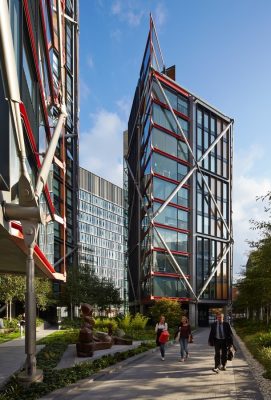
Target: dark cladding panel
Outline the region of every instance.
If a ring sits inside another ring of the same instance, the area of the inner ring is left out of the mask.
[[[0,190],[6,191],[10,191],[10,174],[9,167],[10,163],[9,154],[9,143],[10,139],[9,137],[10,133],[9,124],[9,108],[8,103],[5,97],[1,72],[0,75],[0,108],[1,112],[0,113],[0,145],[1,149],[0,166]]]

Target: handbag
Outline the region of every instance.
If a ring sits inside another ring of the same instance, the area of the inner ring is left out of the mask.
[[[237,350],[235,346],[233,344],[229,346],[227,350],[227,359],[228,361],[232,361],[234,357]]]
[[[194,342],[193,337],[193,336],[194,335],[190,334],[188,339],[188,343],[193,343]]]
[[[167,330],[163,330],[165,331],[162,331],[159,337],[159,342],[163,344],[167,342],[169,339],[169,332]]]

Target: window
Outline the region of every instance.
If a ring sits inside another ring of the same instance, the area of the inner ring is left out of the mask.
[[[188,167],[185,165],[178,163],[178,180],[180,181],[187,175],[188,171]]]
[[[174,156],[177,157],[177,139],[153,127],[152,132],[152,144],[154,147]]]
[[[178,217],[178,228],[186,230],[188,229],[188,212],[183,210],[178,209],[177,215]]]
[[[153,196],[154,198],[158,198],[162,200],[165,200],[173,191],[176,187],[176,185],[170,182],[154,177],[153,180]],[[181,205],[185,207],[188,207],[188,191],[187,189],[182,187],[178,192],[173,198],[170,202]]]
[[[153,294],[154,296],[165,297],[187,297],[190,295],[189,294],[182,280],[165,277],[154,277],[153,280]]]
[[[153,262],[154,270],[160,272],[175,272],[175,270],[173,266],[172,265],[169,255],[166,254],[168,253],[160,252],[153,252]]]
[[[173,116],[170,110],[168,110],[156,104],[153,104],[153,113],[152,118],[153,116],[153,122],[171,131],[176,133],[177,131],[177,125]]]
[[[70,22],[68,21],[66,21],[66,65],[69,70],[72,71],[72,26]]]
[[[23,49],[23,69],[25,76],[29,92],[29,93],[34,110],[35,108],[35,103],[36,99],[35,92],[35,82],[34,77],[33,70],[31,67],[30,59],[28,53],[25,43],[24,42]]]
[[[55,51],[51,51],[51,55],[52,59],[51,61],[53,68],[53,80],[55,89],[57,90],[59,86],[59,59],[57,53]]]
[[[178,239],[177,232],[172,230],[161,228],[156,228],[159,232],[170,250],[177,251],[178,249]],[[154,232],[154,247],[162,248],[165,246],[164,245],[156,233],[155,229]]]
[[[153,153],[152,161],[152,165],[153,171],[159,174],[172,179],[177,180],[178,178],[177,167],[178,163],[175,161],[156,153]]]
[[[187,99],[179,95],[178,94],[177,104],[178,102],[177,110],[183,114],[188,116],[188,103]]]
[[[188,149],[186,143],[183,142],[179,140],[177,143],[177,154],[178,158],[179,158],[185,161],[188,161]]]
[[[164,209],[154,220],[156,222],[166,225],[178,228],[177,213],[178,209],[167,205]],[[160,208],[161,204],[159,203],[154,203],[153,205],[153,209],[154,213]]]
[[[178,116],[177,118],[180,125],[183,131],[185,136],[186,136],[187,139],[188,135],[188,121],[187,121],[183,119]]]

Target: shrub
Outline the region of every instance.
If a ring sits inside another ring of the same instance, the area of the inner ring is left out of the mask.
[[[131,330],[139,331],[140,330],[144,330],[149,319],[149,318],[139,313],[137,313],[132,319],[130,324]]]
[[[18,331],[19,329],[19,319],[15,318],[11,320],[4,319],[3,322],[4,322],[4,326],[6,329],[10,329],[14,331]]]
[[[123,318],[118,321],[119,327],[125,331],[127,333],[128,333],[130,329],[132,316],[131,317],[130,313],[127,313]]]
[[[79,329],[82,324],[82,318],[76,317],[73,319],[67,318],[69,317],[63,317],[65,318],[61,318],[61,324],[60,322],[61,329],[74,329],[78,328]]]
[[[172,300],[164,298],[159,300],[155,301],[153,306],[150,309],[150,313],[154,321],[158,322],[160,318],[161,315],[164,315],[168,324],[169,328],[175,328],[179,324],[181,317],[183,313],[182,311],[180,302],[176,300]]]
[[[95,330],[104,332],[108,332],[108,329],[111,324],[111,326],[114,333],[118,327],[118,323],[115,319],[107,318],[99,319],[101,318],[96,318],[95,321],[95,327],[94,325]]]

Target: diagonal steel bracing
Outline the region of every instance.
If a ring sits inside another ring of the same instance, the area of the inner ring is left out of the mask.
[[[210,188],[207,182],[201,169],[201,163],[223,137],[233,124],[232,120],[221,133],[217,137],[211,144],[201,157],[197,160],[191,147],[176,116],[164,90],[158,78],[154,74],[154,76],[159,87],[174,119],[179,129],[186,144],[194,162],[194,165],[184,178],[183,178],[179,184],[172,192],[154,214],[153,219],[154,219],[162,212],[172,199],[178,192],[193,174],[195,171],[199,171],[205,184],[208,191],[214,203],[216,209],[221,219],[229,234],[231,242],[233,242],[232,235],[230,229],[221,212]],[[222,261],[219,261],[213,271],[211,275],[210,279],[207,280],[207,283],[204,283],[203,287],[200,291],[200,293],[197,297],[197,301],[208,285],[214,274],[217,270]],[[227,254],[231,247],[232,243],[229,246],[225,255]],[[223,255],[222,259],[225,257]]]
[[[172,262],[173,262],[176,272],[181,274],[188,287],[191,291],[196,300],[197,297],[190,283],[183,272],[181,268],[175,259],[171,251],[168,247],[165,241],[162,236],[153,223],[152,216],[151,216],[149,211],[145,205],[143,207],[146,214],[149,219],[152,226],[168,253]],[[126,160],[127,166],[139,196],[143,204],[144,204],[143,200],[144,200],[139,187],[136,181],[131,168],[129,164],[127,158]]]
[[[223,260],[226,256],[230,250],[232,246],[232,243],[230,243],[225,249],[221,257],[215,267],[212,268],[211,274],[208,278],[204,283],[203,286],[200,291],[197,297],[197,302],[205,290],[216,272],[221,264]]]

